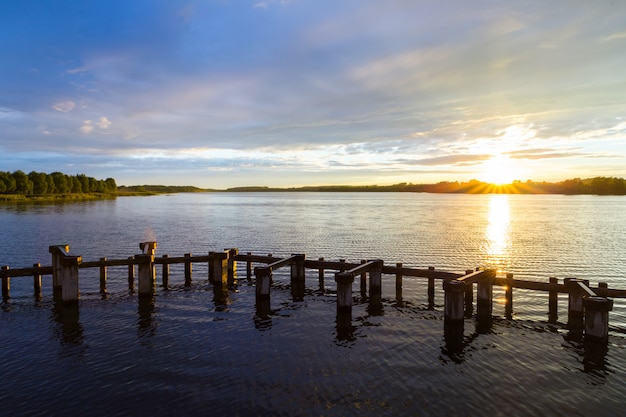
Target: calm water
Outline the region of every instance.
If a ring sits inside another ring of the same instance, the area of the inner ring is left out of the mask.
[[[515,289],[514,320],[503,319],[504,306],[495,305],[493,326],[485,330],[468,318],[461,343],[454,343],[443,334],[442,293],[438,285],[435,311],[427,309],[424,282],[405,278],[403,307],[396,304],[393,277],[383,277],[383,311],[374,313],[357,301],[348,330],[336,326],[332,273],[328,272],[325,292],[316,291],[317,272],[308,272],[306,300],[294,303],[289,293],[287,272],[277,271],[269,312],[255,307],[254,287],[241,277],[236,287],[217,293],[206,283],[206,267],[194,264],[194,286],[183,288],[182,267],[172,266],[172,291],[158,290],[154,299],[142,303],[126,291],[125,268],[109,268],[109,300],[99,299],[97,271],[81,270],[81,300],[78,309],[61,308],[51,299],[49,277],[44,277],[43,300],[33,300],[31,278],[14,278],[11,283],[11,297],[0,313],[0,368],[4,377],[0,398],[1,411],[17,415],[53,415],[88,412],[93,415],[453,415],[617,415],[626,404],[626,313],[625,302],[617,299],[611,315],[610,341],[606,351],[586,347],[560,324],[547,324],[547,296]],[[282,255],[304,253],[310,258],[359,260],[377,258],[414,267],[429,267],[456,272],[477,267],[494,267],[524,279],[547,280],[549,276],[583,278],[626,289],[626,197],[567,196],[517,196],[408,194],[245,193],[241,194],[201,194],[123,198],[111,201],[35,206],[0,206],[0,264],[17,268],[50,263],[49,244],[66,243],[85,260],[126,257],[139,253],[139,241],[158,240],[157,254],[175,256],[238,247],[241,252]],[[560,298],[560,320],[566,321],[566,298]]]

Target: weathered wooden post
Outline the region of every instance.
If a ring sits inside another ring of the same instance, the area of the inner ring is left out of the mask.
[[[51,253],[52,265],[52,276],[53,292],[59,293],[61,290],[61,277],[62,269],[60,261],[62,255],[69,253],[70,247],[68,244],[62,244],[60,245],[53,245],[49,246],[49,253]]]
[[[162,268],[162,285],[165,290],[169,290],[169,281],[170,267],[169,260],[168,262],[169,256],[165,253],[162,257],[163,261]]]
[[[247,260],[246,263],[246,274],[248,282],[251,282],[252,270],[252,262],[249,260]],[[250,256],[253,254],[251,252],[247,252],[247,255]]]
[[[107,293],[107,271],[106,262],[107,258],[105,257],[101,257],[100,260],[100,293],[103,295]]]
[[[192,264],[191,260],[192,254],[188,253],[183,255],[185,259],[184,266],[184,271],[185,281],[184,286],[188,287],[192,285]]]
[[[464,302],[465,310],[465,317],[471,317],[473,313],[473,282],[465,282],[465,298]],[[465,271],[466,276],[467,275],[471,274],[475,271],[469,269]]]
[[[33,266],[34,270],[33,279],[34,295],[37,300],[40,300],[41,298],[42,276],[39,270],[42,264],[38,263],[34,263]]]
[[[236,257],[239,253],[238,248],[228,248],[224,250],[228,254],[227,271],[227,281],[230,286],[234,283],[237,269]]]
[[[403,305],[402,304],[402,298],[403,280],[403,276],[401,270],[396,273],[395,279],[396,301],[399,306]],[[403,265],[400,261],[396,263],[396,268],[401,269]]]
[[[352,274],[346,273],[344,271],[335,273],[335,280],[337,288],[337,314],[340,315],[347,314],[345,315],[351,314],[352,300],[352,285],[354,281],[354,277]]]
[[[374,264],[369,271],[369,282],[370,286],[369,291],[369,306],[377,308],[381,306],[382,292],[382,278],[383,260],[373,260]]]
[[[604,282],[599,282],[598,285],[598,289],[597,287],[596,294],[600,297],[607,297],[608,291],[608,283]]]
[[[8,300],[10,296],[10,277],[8,276],[4,276],[3,274],[2,281],[2,296],[4,301]],[[1,267],[2,271],[8,271],[10,266],[6,265]]]
[[[135,270],[134,265],[134,256],[132,256],[128,258],[129,262],[128,267],[128,284],[129,292],[134,292],[134,275]]]
[[[446,280],[443,282],[444,296],[444,324],[453,325],[464,325],[464,313],[465,287],[467,285],[463,282],[454,280]]]
[[[486,275],[480,278],[477,284],[477,315],[479,319],[491,318],[493,306],[493,282],[495,278],[496,272],[495,270],[485,271]]]
[[[290,256],[295,257],[295,260],[291,263],[290,268],[290,276],[292,294],[294,301],[302,301],[304,297],[305,289],[305,268],[304,264],[305,260],[305,254],[293,254]]]
[[[588,286],[589,281],[580,279],[569,278],[565,278],[565,286],[568,292],[568,328],[572,330],[580,330],[583,328],[584,318],[584,307],[583,305],[584,293],[580,287],[579,283],[583,283]]]
[[[367,274],[368,273],[364,272],[360,274],[360,289],[361,297],[364,298],[367,296]],[[359,263],[364,264],[368,262],[365,260],[361,260]]]
[[[428,309],[430,310],[434,309],[435,289],[435,280],[434,275],[435,267],[430,266],[432,267],[428,267],[429,272],[428,283]]]
[[[513,309],[513,288],[514,282],[513,277],[515,276],[511,273],[507,273],[506,278],[507,284],[505,290],[505,315],[507,319],[512,319]]]
[[[320,267],[318,270],[318,286],[320,291],[324,291],[325,288],[324,279],[325,272],[323,267]],[[323,262],[325,258],[321,257],[319,258],[319,262]]]
[[[603,343],[608,343],[608,328],[609,316],[608,312],[612,310],[613,306],[613,300],[604,297],[592,296],[584,299],[583,304],[585,311],[585,340],[595,341]]]
[[[269,299],[270,295],[271,281],[272,271],[270,267],[266,266],[261,266],[256,268],[255,266],[254,271],[256,283],[256,299]]]
[[[82,256],[67,256],[63,255],[60,260],[61,266],[61,299],[66,304],[77,304],[79,297],[79,266],[82,262]]]
[[[138,266],[138,292],[140,298],[149,298],[154,295],[156,283],[156,269],[154,261],[155,257],[156,242],[143,242],[139,244],[142,254],[135,255],[135,261]]]
[[[549,303],[548,322],[552,324],[556,323],[558,319],[558,289],[554,289],[549,291]],[[554,277],[549,277],[549,283],[554,286],[558,285],[558,278]]]
[[[210,255],[210,279],[213,285],[218,286],[222,286],[227,284],[229,277],[229,252],[211,252]]]

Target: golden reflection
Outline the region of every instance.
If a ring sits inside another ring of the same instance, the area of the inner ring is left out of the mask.
[[[510,220],[510,213],[508,195],[492,195],[489,206],[488,223],[486,233],[485,253],[489,257],[491,262],[496,262],[500,267],[502,258],[506,255],[510,246],[509,228]]]

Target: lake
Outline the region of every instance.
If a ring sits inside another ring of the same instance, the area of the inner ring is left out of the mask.
[[[565,329],[567,299],[562,295],[559,301],[559,324],[547,323],[547,294],[515,290],[513,321],[504,319],[504,305],[495,304],[493,325],[485,331],[467,318],[461,344],[451,346],[443,332],[443,294],[438,283],[435,310],[427,309],[425,281],[405,277],[403,297],[405,305],[395,303],[394,276],[383,276],[383,310],[372,314],[365,303],[355,302],[349,331],[339,330],[335,318],[334,281],[328,271],[326,292],[317,292],[317,271],[307,271],[307,293],[303,302],[290,298],[288,271],[276,270],[269,314],[260,314],[255,305],[253,285],[243,278],[227,292],[219,295],[206,281],[206,267],[194,265],[194,283],[190,289],[183,286],[182,267],[172,266],[171,291],[158,290],[153,300],[143,301],[128,293],[124,268],[109,270],[109,298],[103,301],[98,292],[98,270],[81,270],[81,300],[77,309],[59,307],[51,295],[50,277],[44,277],[43,299],[32,298],[32,278],[13,278],[10,298],[0,312],[0,361],[5,383],[0,395],[0,405],[13,415],[53,415],[88,412],[92,415],[364,415],[616,415],[626,404],[623,395],[626,384],[626,300],[616,300],[611,314],[609,346],[604,350],[589,349]],[[139,253],[139,241],[158,240],[157,255],[203,254],[236,246],[240,251],[281,256],[302,252],[310,259],[339,260],[383,259],[385,263],[458,272],[477,267],[494,268],[522,279],[547,281],[548,277],[589,279],[592,285],[606,281],[613,288],[626,288],[626,197],[538,195],[465,195],[397,193],[284,193],[181,194],[62,204],[0,206],[0,264],[26,268],[36,262],[50,265],[49,245],[65,243],[85,261],[128,257]]]

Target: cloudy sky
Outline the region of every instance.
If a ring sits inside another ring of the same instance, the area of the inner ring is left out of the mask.
[[[119,184],[164,184],[222,188],[247,185],[290,186],[333,184],[388,184],[402,182],[424,183],[477,179],[489,181],[532,180],[556,181],[576,177],[611,176],[626,177],[626,2],[620,0],[514,1],[478,0],[327,0],[139,0],[47,1],[0,1],[0,171],[83,173],[98,178],[114,177]]]

